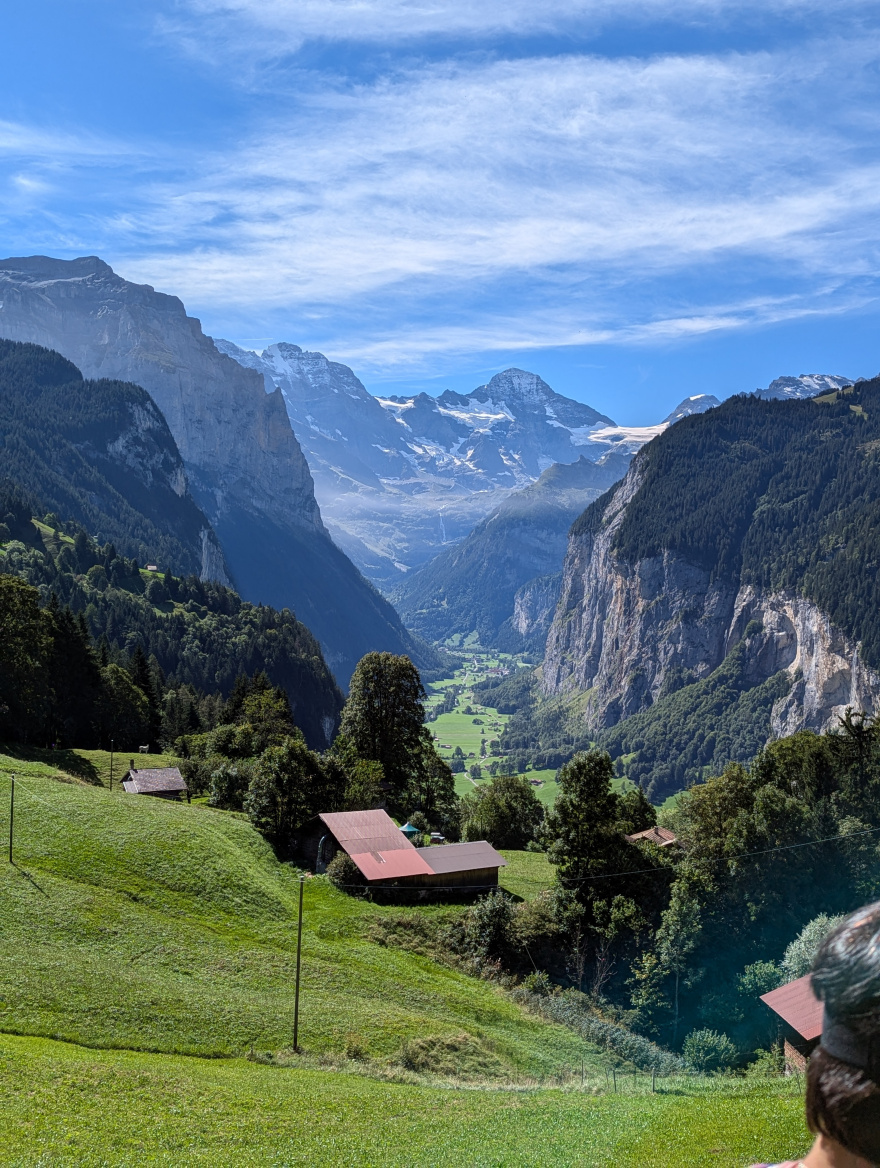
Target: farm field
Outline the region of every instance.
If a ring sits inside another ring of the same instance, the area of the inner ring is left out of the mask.
[[[209,1060],[120,1051],[97,1051],[53,1041],[2,1035],[0,1039],[0,1087],[5,1103],[0,1115],[0,1147],[3,1163],[12,1166],[131,1166],[156,1163],[179,1165],[344,1165],[506,1166],[638,1165],[642,1168],[741,1168],[754,1161],[802,1154],[808,1145],[801,1094],[790,1082],[701,1081],[650,1094],[582,1093],[580,1089],[464,1090],[383,1081],[360,1074],[262,1065],[242,1059]]]
[[[487,677],[490,669],[501,668],[514,669],[518,667],[516,658],[505,655],[478,652],[468,656],[453,676],[429,685],[427,705],[429,709],[441,703],[446,692],[453,684],[464,688],[458,698],[455,711],[441,714],[429,725],[439,752],[446,761],[451,761],[456,747],[462,750],[468,767],[476,763],[483,769],[483,778],[488,778],[487,769],[492,763],[504,764],[503,756],[491,749],[492,740],[498,739],[511,716],[475,701],[471,686]],[[527,778],[535,781],[535,792],[547,808],[552,807],[558,792],[555,770],[529,770],[525,772]],[[467,773],[455,775],[457,794],[462,795],[473,790],[483,779],[474,781]],[[484,740],[486,752],[481,758],[481,744]],[[467,706],[471,713],[464,713]]]
[[[556,869],[550,864],[545,853],[539,852],[518,851],[503,849],[501,854],[507,862],[507,866],[499,871],[499,885],[523,900],[533,899],[552,885]]]

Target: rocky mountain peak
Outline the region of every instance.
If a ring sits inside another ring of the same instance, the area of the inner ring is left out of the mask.
[[[682,418],[702,413],[721,404],[718,398],[710,394],[697,394],[683,400],[664,420],[664,424],[672,424]]]
[[[781,376],[772,381],[767,388],[755,390],[755,396],[763,400],[801,399],[836,390],[854,383],[853,379],[840,375],[816,374],[802,374],[797,377],[789,376]]]

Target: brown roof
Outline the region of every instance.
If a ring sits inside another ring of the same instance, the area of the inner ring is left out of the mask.
[[[419,852],[397,827],[385,811],[358,811],[320,814],[319,818],[368,880],[384,880],[410,876],[430,874],[432,870],[421,857]]]
[[[677,838],[673,832],[666,828],[658,826],[654,826],[646,830],[640,832],[624,836],[628,841],[634,843],[643,841],[652,843],[662,847],[667,847],[678,842]]]
[[[813,992],[810,974],[798,979],[761,996],[761,1000],[805,1039],[810,1040],[817,1038],[821,1035],[823,1019],[823,1005]]]
[[[187,792],[187,787],[177,767],[168,768],[132,769],[123,785],[129,793],[144,794],[163,792]]]
[[[504,859],[487,841],[476,841],[416,849],[429,866],[431,871],[438,874],[449,874],[489,868],[499,868],[507,865]]]

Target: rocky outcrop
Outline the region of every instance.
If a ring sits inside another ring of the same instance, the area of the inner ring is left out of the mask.
[[[513,605],[513,614],[500,628],[497,639],[499,650],[515,652],[525,651],[539,653],[543,652],[560,594],[562,575],[558,573],[539,576],[529,581],[515,593]]]
[[[184,461],[191,491],[214,527],[237,589],[249,601],[291,608],[317,637],[338,680],[344,685],[360,657],[371,649],[410,653],[422,665],[427,660],[394,611],[336,546],[325,529],[315,497],[311,473],[293,431],[280,389],[268,392],[262,375],[221,353],[178,299],[123,279],[97,257],[66,261],[42,257],[0,260],[0,337],[33,342],[59,351],[91,378],[119,378],[142,385],[162,412]],[[202,571],[217,571],[217,556],[207,535],[202,550]]]
[[[43,257],[0,260],[0,336],[19,341],[30,341],[58,351],[74,363],[87,378],[108,378],[134,382],[146,389],[164,415],[186,465],[193,493],[213,522],[233,508],[241,507],[316,531],[323,531],[309,470],[289,423],[281,393],[266,394],[262,377],[219,352],[177,297],[157,293],[151,286],[128,283],[96,256],[67,261]]]
[[[837,717],[850,707],[874,713],[880,708],[880,677],[863,662],[858,645],[831,622],[813,601],[790,592],[766,592],[712,575],[670,550],[629,564],[614,552],[615,536],[644,476],[645,456],[640,454],[602,512],[570,539],[562,577],[561,595],[547,641],[542,683],[547,694],[589,693],[585,716],[588,730],[599,731],[649,707],[674,682],[701,680],[713,672],[744,637],[749,683],[757,685],[783,670],[789,673],[793,684],[772,710],[772,733],[778,737],[805,728],[821,731],[837,725]]]
[[[102,543],[111,542],[121,554],[145,562],[156,561],[177,575],[201,574],[203,579],[229,582],[223,554],[211,525],[190,494],[183,462],[161,411],[142,388],[131,383],[106,380],[85,381],[77,367],[57,353],[36,345],[0,339],[0,462],[4,479],[25,490],[36,505],[80,524]]]

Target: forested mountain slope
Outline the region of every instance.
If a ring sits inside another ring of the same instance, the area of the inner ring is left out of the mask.
[[[509,496],[465,540],[446,551],[404,581],[393,596],[400,612],[411,627],[430,640],[464,639],[475,632],[481,644],[510,650],[533,649],[541,652],[559,591],[559,572],[565,552],[568,528],[587,503],[623,476],[629,464],[629,455],[611,452],[595,463],[583,457],[573,464],[557,464],[544,471],[537,482]]]
[[[224,559],[211,525],[190,494],[182,460],[166,423],[151,397],[137,385],[116,381],[85,381],[77,368],[57,353],[32,345],[0,340],[0,476],[32,492],[45,508],[77,522],[115,544],[121,553],[145,562],[152,559],[174,572],[228,582]]]
[[[702,415],[681,420],[639,453],[624,480],[589,508],[572,527],[561,594],[543,665],[544,692],[556,696],[585,695],[578,705],[583,730],[594,735],[620,723],[614,745],[620,756],[646,749],[644,714],[662,697],[686,706],[691,686],[704,683],[739,645],[735,689],[742,696],[778,677],[777,690],[759,705],[763,737],[832,726],[848,706],[873,712],[880,700],[880,379],[808,400],[768,401],[739,396]],[[694,768],[715,763],[715,738],[708,730],[701,757],[690,760]],[[718,717],[727,707],[704,706],[704,720]],[[625,718],[641,716],[627,735]]]
[[[221,353],[177,298],[124,280],[96,256],[67,261],[38,256],[0,261],[0,336],[50,347],[74,362],[88,377],[118,378],[142,385],[162,412],[183,459],[192,492],[216,531],[237,589],[252,602],[292,608],[316,635],[336,676],[345,684],[357,660],[370,649],[412,653],[423,665],[435,663],[407,634],[395,612],[331,540],[321,520],[308,467],[290,424],[281,392],[267,393],[262,376]]]
[[[144,682],[154,703],[164,695],[155,691],[158,679],[168,701],[187,710],[203,695],[229,695],[239,677],[263,672],[287,694],[294,719],[312,747],[324,749],[337,728],[343,698],[310,631],[288,611],[250,605],[223,584],[164,573],[151,573],[108,543],[100,546],[77,526],[54,518],[57,528],[32,518],[32,508],[17,490],[0,485],[0,626],[3,632],[0,661],[0,734],[41,742],[50,724],[53,739],[68,745],[105,745],[115,724],[117,747],[130,748],[137,739],[138,711],[121,712],[132,696],[122,675],[134,653],[151,662],[152,679]],[[49,610],[50,622],[34,623],[26,597],[8,588],[11,576],[37,589],[33,599]],[[95,707],[103,701],[115,707],[96,714]],[[106,667],[123,666],[108,678]],[[100,656],[93,649],[90,640],[100,645]],[[183,724],[177,734],[193,728]]]

